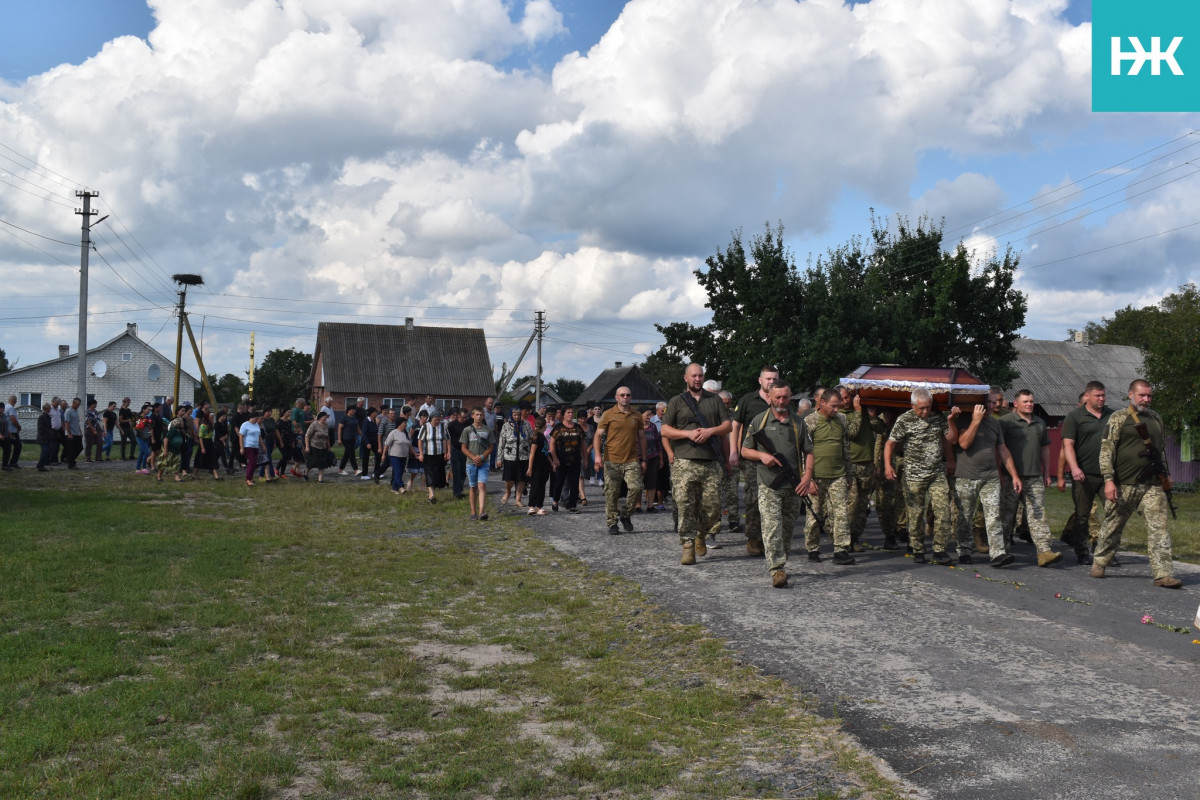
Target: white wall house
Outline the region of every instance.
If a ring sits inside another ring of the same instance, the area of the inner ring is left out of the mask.
[[[87,393],[96,399],[101,410],[113,399],[119,404],[126,395],[132,399],[131,407],[138,409],[144,401],[161,400],[173,394],[175,364],[138,338],[136,324],[128,324],[125,332],[87,352]],[[61,345],[59,358],[0,373],[0,400],[16,395],[18,406],[30,406],[38,408],[56,395],[69,400],[77,395],[77,354],[71,354],[67,345]],[[190,402],[200,381],[184,371],[180,378],[180,396]]]

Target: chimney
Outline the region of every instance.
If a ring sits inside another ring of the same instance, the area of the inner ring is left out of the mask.
[[[414,330],[414,318],[410,317],[405,317],[405,327],[406,331],[411,332]]]
[[[126,332],[136,338],[138,334],[138,327],[136,323],[127,323],[127,330]]]
[[[69,345],[59,345],[58,348],[59,358],[64,358],[70,354],[70,350]]]
[[[620,361],[616,361],[615,364],[615,368],[621,368],[624,364]]]
[[[1090,346],[1089,336],[1086,330],[1076,330],[1074,333],[1074,341],[1075,343],[1085,347]]]

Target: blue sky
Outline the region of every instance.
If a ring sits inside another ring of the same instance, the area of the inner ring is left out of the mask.
[[[145,332],[169,329],[172,271],[202,272],[208,285],[189,304],[204,323],[209,372],[242,371],[250,329],[261,353],[276,346],[311,350],[318,318],[485,325],[494,364],[513,360],[528,335],[534,308],[550,310],[547,373],[587,379],[610,360],[634,361],[658,346],[654,323],[705,319],[704,298],[690,274],[738,228],[750,235],[781,220],[799,264],[868,230],[868,213],[930,215],[979,253],[1012,245],[1022,256],[1019,287],[1031,297],[1025,335],[1052,339],[1128,304],[1143,305],[1199,275],[1200,215],[1193,211],[1200,143],[1195,114],[1091,114],[1089,2],[1058,0],[879,0],[849,7],[832,0],[752,0],[699,6],[687,0],[462,0],[456,4],[234,0],[155,0],[155,13],[139,2],[10,3],[0,41],[0,268],[18,276],[34,321],[0,314],[0,347],[27,364],[54,356],[56,343],[74,342],[71,300],[24,287],[70,280],[79,220],[72,214],[74,185],[99,189],[98,207],[114,216],[99,230],[89,341],[104,341],[132,320]]]

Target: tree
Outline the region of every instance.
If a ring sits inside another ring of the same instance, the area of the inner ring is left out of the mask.
[[[0,373],[8,372],[11,368],[5,352],[3,349],[0,349]]]
[[[654,384],[663,397],[669,397],[682,391],[683,383],[683,376],[686,366],[682,357],[664,345],[649,356],[639,367],[644,376]]]
[[[208,379],[213,390],[217,404],[235,404],[240,401],[241,396],[247,392],[247,386],[238,376],[232,373],[226,373],[218,379],[216,375],[209,375]],[[197,402],[207,396],[202,385],[197,390]]]
[[[1185,426],[1200,426],[1200,305],[1200,290],[1194,282],[1179,287],[1178,291],[1167,295],[1156,305],[1138,309],[1128,306],[1115,312],[1112,318],[1103,318],[1100,324],[1089,322],[1086,329],[1097,333],[1096,343],[1136,346],[1143,350],[1145,357],[1145,376],[1155,388],[1153,408],[1161,414],[1168,428],[1178,433]],[[1118,398],[1124,397],[1127,387],[1110,387],[1110,393]]]
[[[254,398],[257,405],[262,408],[281,407],[290,407],[298,397],[307,397],[312,366],[312,356],[290,348],[271,350],[263,360],[262,364],[255,370]]]
[[[557,380],[547,385],[567,403],[571,403],[583,392],[586,387],[583,381],[559,377]]]
[[[1010,250],[979,262],[960,244],[950,252],[943,251],[942,228],[921,217],[915,225],[898,216],[894,228],[872,214],[868,245],[858,236],[814,259],[802,273],[783,244],[782,225],[753,238],[748,259],[738,231],[725,251],[708,258],[696,275],[708,294],[713,321],[702,327],[679,322],[657,327],[666,339],[666,352],[703,363],[710,377],[716,377],[734,392],[753,387],[760,367],[775,364],[795,389],[834,384],[861,364],[898,363],[916,366],[961,366],[987,382],[1007,386],[1014,378],[1015,334],[1024,324],[1026,298],[1012,286],[1019,258]]]

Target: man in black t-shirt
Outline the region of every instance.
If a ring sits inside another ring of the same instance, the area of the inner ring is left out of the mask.
[[[452,493],[454,499],[462,499],[466,480],[466,456],[462,451],[461,447],[451,447],[450,452],[450,464],[452,476]],[[448,440],[453,444],[459,442],[465,429],[470,426],[465,409],[461,407],[450,411],[447,424]]]

